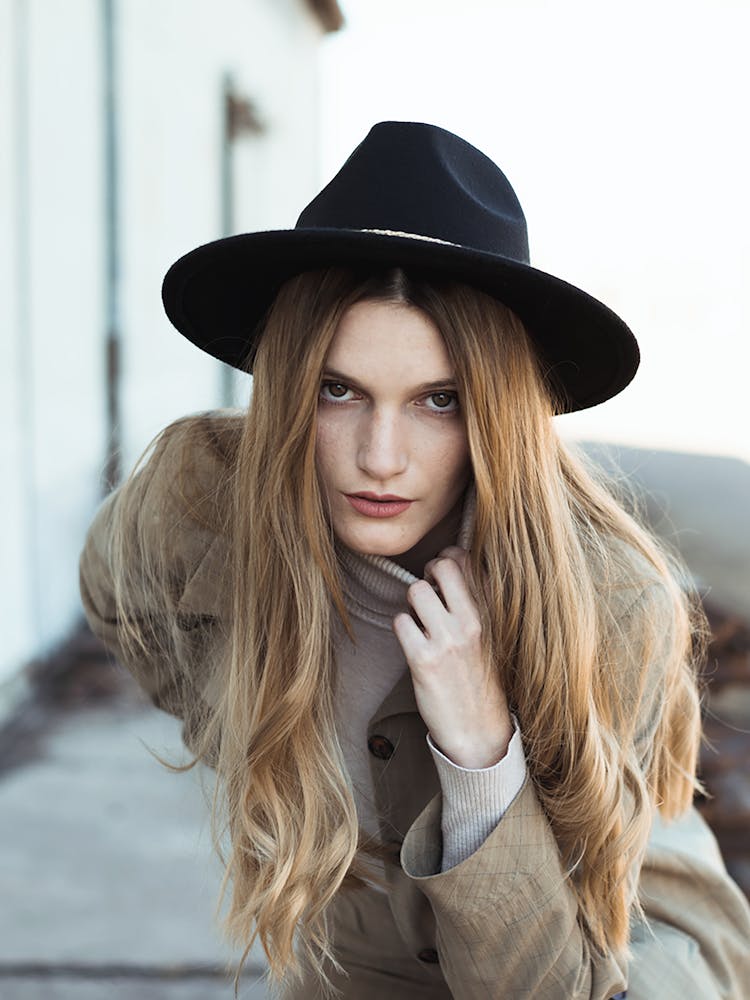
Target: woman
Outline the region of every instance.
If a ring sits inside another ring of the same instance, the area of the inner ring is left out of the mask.
[[[233,892],[223,929],[246,953],[259,934],[274,978],[294,997],[337,994],[356,998],[476,998],[741,997],[748,982],[748,903],[728,877],[711,834],[692,807],[700,729],[696,676],[705,629],[703,617],[660,548],[557,437],[550,417],[603,402],[627,386],[639,364],[636,341],[621,319],[585,293],[529,266],[525,220],[509,181],[487,157],[455,135],[430,125],[390,122],[377,124],[290,231],[247,234],[197,248],[171,267],[162,294],[169,318],[197,347],[255,376],[247,415],[219,411],[184,418],[164,429],[149,460],[104,502],[90,530],[81,562],[81,594],[91,626],[131,670],[157,706],[182,718],[186,746],[216,769],[216,842]]]

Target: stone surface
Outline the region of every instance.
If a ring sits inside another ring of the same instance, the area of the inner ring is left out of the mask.
[[[5,1000],[232,1000],[234,995],[232,983],[215,978],[198,978],[187,980],[176,980],[122,977],[82,978],[63,976],[37,976],[5,977],[0,974],[0,996]],[[239,1000],[265,1000],[268,994],[261,983],[247,986],[240,990]]]
[[[212,771],[202,766],[184,774],[172,774],[153,758],[144,744],[175,763],[185,762],[178,721],[143,704],[127,685],[125,694],[89,705],[68,703],[65,712],[45,715],[39,704],[15,730],[17,738],[15,764],[0,773],[0,853],[0,997],[5,998],[141,998],[145,1000],[233,997],[233,976],[225,973],[239,959],[222,940],[213,917],[222,873],[210,841],[209,820]],[[266,959],[257,940],[243,973],[241,997],[256,1000],[267,995],[261,981]]]

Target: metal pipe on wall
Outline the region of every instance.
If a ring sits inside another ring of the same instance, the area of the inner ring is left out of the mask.
[[[105,280],[104,297],[105,314],[106,400],[106,454],[103,493],[107,493],[119,483],[122,474],[121,461],[122,438],[120,388],[121,355],[122,349],[120,303],[120,253],[118,143],[117,39],[116,32],[117,28],[115,0],[102,0],[102,54],[104,165],[104,227]]]
[[[235,206],[236,202],[235,181],[235,153],[236,141],[243,137],[255,137],[263,134],[266,128],[253,101],[239,92],[232,74],[228,71],[223,74],[222,87],[222,127],[220,189],[221,232],[223,237],[235,235]],[[236,403],[235,383],[236,370],[222,363],[220,395],[222,407],[233,407]]]

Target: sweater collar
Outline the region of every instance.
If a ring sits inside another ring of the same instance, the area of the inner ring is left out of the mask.
[[[336,538],[335,545],[342,573],[342,582],[347,605],[352,612],[390,631],[392,618],[400,611],[408,611],[410,606],[405,595],[409,586],[420,579],[389,557],[355,552]],[[473,538],[476,506],[476,489],[472,478],[464,493],[459,531],[447,527],[443,538],[436,538],[434,555],[449,545],[456,545],[469,550]]]

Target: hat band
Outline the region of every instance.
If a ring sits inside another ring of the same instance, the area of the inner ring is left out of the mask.
[[[361,229],[357,231],[389,236],[403,237],[422,240],[449,246],[460,247],[463,245],[424,235],[407,232],[378,229]]]

